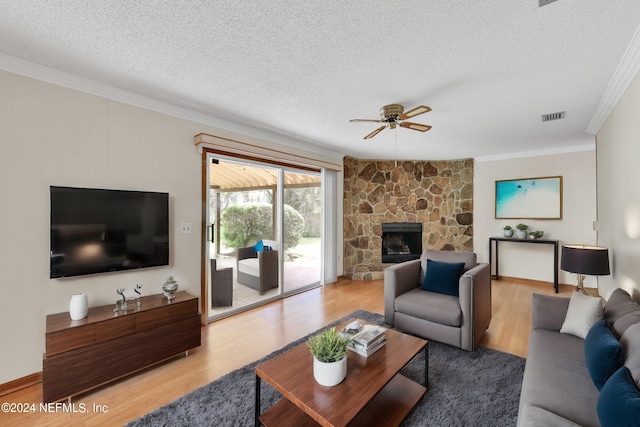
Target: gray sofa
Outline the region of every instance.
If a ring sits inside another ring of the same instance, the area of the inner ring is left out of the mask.
[[[570,298],[534,294],[532,300],[532,326],[519,406],[518,427],[541,426],[581,426],[620,425],[619,420],[612,423],[610,419],[601,424],[600,418],[604,412],[615,409],[607,407],[607,401],[595,385],[589,365],[585,356],[585,339],[566,333],[560,333],[569,307]],[[621,342],[621,363],[629,369],[637,389],[640,379],[640,307],[623,289],[617,289],[612,295],[604,308],[605,329],[609,329],[611,339]],[[601,391],[605,394],[605,387],[609,387],[606,394],[610,395],[612,386],[607,381]],[[636,423],[640,423],[640,413],[636,413],[637,418],[628,420]],[[587,338],[593,340],[595,335]],[[617,414],[622,413],[616,408]]]
[[[491,319],[491,285],[489,265],[485,263],[476,263],[476,253],[426,250],[419,260],[407,261],[386,268],[384,272],[384,294],[385,320],[388,325],[422,337],[455,346],[472,352],[488,327]],[[456,279],[458,296],[445,294],[421,289],[427,267],[427,260],[448,263],[464,263],[460,277]]]

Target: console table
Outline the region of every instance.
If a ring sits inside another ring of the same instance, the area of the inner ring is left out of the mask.
[[[499,237],[489,237],[489,263],[492,272],[493,270],[493,265],[492,260],[493,246],[495,246],[495,274],[491,275],[492,279],[499,279],[499,242],[506,242],[530,244],[542,244],[553,245],[554,253],[554,288],[556,293],[558,293],[558,240],[540,239],[523,239]]]
[[[140,307],[129,309],[126,313],[113,311],[115,304],[90,308],[86,318],[72,321],[68,312],[48,315],[46,319],[45,352],[43,363],[43,402],[54,402],[67,398],[129,374],[197,347],[201,344],[201,328],[198,304],[198,298],[180,290],[172,301],[167,301],[161,294],[142,297]]]

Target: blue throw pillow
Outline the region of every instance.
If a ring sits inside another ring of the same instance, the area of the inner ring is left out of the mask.
[[[264,251],[264,245],[262,240],[259,240],[254,246],[254,250],[255,248],[256,252],[260,252]]]
[[[465,264],[464,262],[454,263],[448,263],[427,259],[427,264],[424,281],[420,289],[429,291],[441,293],[454,296],[459,296],[459,279]]]
[[[597,404],[597,411],[600,422],[603,427],[640,426],[640,393],[628,369],[623,366],[611,376],[602,389]]]
[[[600,391],[611,375],[617,371],[623,364],[623,352],[621,344],[615,337],[608,327],[605,318],[594,324],[590,329],[585,338],[584,347],[586,364],[592,379],[596,387]]]

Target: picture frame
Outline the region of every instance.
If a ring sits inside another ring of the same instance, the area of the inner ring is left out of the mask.
[[[501,180],[495,181],[495,219],[523,219],[556,220],[562,219],[562,176],[541,177]]]

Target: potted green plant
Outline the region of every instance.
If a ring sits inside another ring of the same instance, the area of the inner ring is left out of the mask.
[[[526,239],[527,237],[527,233],[528,225],[520,223],[516,225],[517,230],[518,228],[517,234],[516,232],[518,238],[522,239]]]
[[[509,225],[505,225],[503,228],[503,236],[509,238],[513,236],[513,230],[511,226]]]
[[[326,386],[333,386],[338,384],[343,381],[346,376],[347,370],[347,354],[350,338],[342,335],[333,328],[329,328],[313,336],[306,342],[314,359],[314,365],[313,367],[314,377],[319,384]]]

